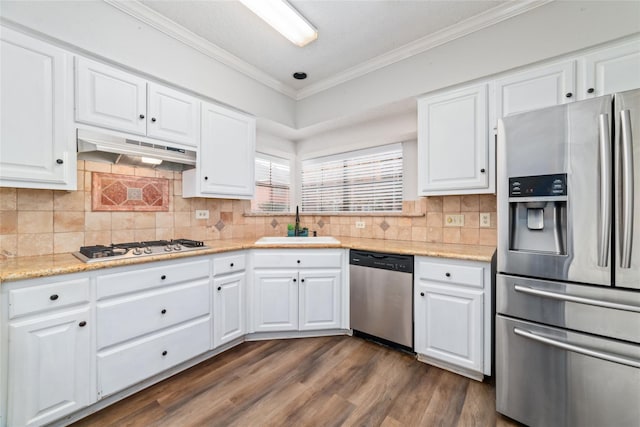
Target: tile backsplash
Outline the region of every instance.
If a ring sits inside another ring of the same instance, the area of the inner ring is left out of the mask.
[[[70,191],[0,188],[0,258],[73,252],[81,246],[143,240],[182,238],[209,240],[240,238],[252,239],[264,236],[286,235],[288,223],[294,222],[294,215],[272,216],[245,215],[250,209],[250,201],[196,198],[182,199],[182,173],[86,161],[78,161],[78,191]],[[493,195],[427,197],[403,203],[403,215],[384,216],[302,215],[301,226],[317,231],[319,235],[345,236],[414,241],[491,245],[496,245],[496,201]],[[92,212],[91,188],[92,172],[98,172],[169,179],[169,209],[165,212]],[[444,227],[446,214],[464,215],[464,227]],[[490,228],[479,228],[479,212],[491,213]],[[195,210],[209,209],[209,219],[195,219]],[[366,224],[364,229],[354,227],[357,221]]]

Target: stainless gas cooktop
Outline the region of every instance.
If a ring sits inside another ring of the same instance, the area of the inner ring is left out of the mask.
[[[175,239],[173,240],[164,240],[123,243],[107,245],[85,246],[80,248],[79,252],[75,252],[72,254],[82,261],[87,263],[134,258],[163,254],[199,250],[207,248],[202,241],[198,241],[186,239]]]

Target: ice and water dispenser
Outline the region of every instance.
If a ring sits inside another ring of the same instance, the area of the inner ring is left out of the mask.
[[[559,255],[566,255],[567,229],[567,174],[562,174],[515,177],[509,178],[509,221],[510,225],[509,238],[509,249],[513,251],[544,253]]]

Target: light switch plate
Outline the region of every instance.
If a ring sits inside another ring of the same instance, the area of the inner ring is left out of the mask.
[[[489,213],[480,213],[479,220],[479,227],[482,228],[489,228],[491,223],[491,214]]]
[[[196,210],[195,213],[195,218],[198,219],[208,219],[209,217],[209,210]]]
[[[462,214],[446,214],[445,217],[445,226],[448,227],[460,227],[464,226],[464,215]]]
[[[355,227],[358,229],[364,229],[365,227],[365,222],[363,221],[356,221],[355,223]]]

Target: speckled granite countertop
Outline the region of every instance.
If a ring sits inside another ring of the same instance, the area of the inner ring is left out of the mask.
[[[353,238],[347,237],[337,237],[341,244],[315,244],[311,246],[303,244],[282,244],[256,245],[254,240],[218,240],[205,242],[207,249],[182,253],[174,253],[138,258],[90,263],[84,263],[69,253],[52,255],[28,257],[19,257],[0,260],[0,283],[4,282],[80,272],[157,261],[219,253],[245,249],[284,248],[288,249],[299,248],[342,248],[366,250],[391,253],[448,258],[477,261],[490,262],[496,247],[489,246],[450,244]]]

